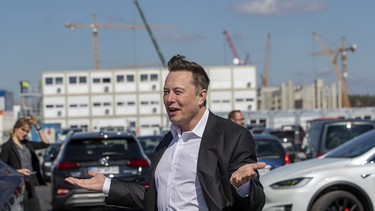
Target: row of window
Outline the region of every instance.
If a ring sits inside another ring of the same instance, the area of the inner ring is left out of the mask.
[[[107,107],[111,106],[111,102],[94,102],[93,105],[93,107]],[[88,107],[88,104],[84,103],[80,104],[71,104],[70,103],[69,108],[84,108]],[[46,104],[46,109],[61,108],[65,107],[64,106],[63,104],[55,104],[57,105],[51,104]],[[141,101],[140,104],[143,105],[159,105],[159,102],[157,101]],[[126,104],[128,106],[135,106],[136,103],[133,101],[128,101]],[[116,105],[119,106],[124,106],[125,104],[126,103],[122,102],[117,102]]]
[[[241,98],[237,98],[235,101],[239,103],[242,102],[252,102],[255,100],[252,98],[245,98],[247,99]],[[212,103],[218,104],[221,103],[230,103],[230,100],[226,99],[222,100],[212,100]]]
[[[119,83],[133,83],[135,80],[135,75],[133,74],[129,74],[125,75],[116,75],[116,82]],[[69,84],[87,84],[87,76],[69,76],[68,79]],[[45,84],[48,85],[62,85],[64,81],[63,77],[46,77],[45,80]],[[159,77],[158,78],[158,74],[140,74],[140,80],[141,82],[154,81],[158,81]],[[111,77],[93,77],[92,79],[92,83],[95,84],[99,84],[99,83],[103,84],[107,84],[111,83]]]

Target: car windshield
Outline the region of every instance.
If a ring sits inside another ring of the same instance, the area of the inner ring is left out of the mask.
[[[282,149],[277,142],[272,141],[264,139],[260,140],[256,140],[255,143],[256,148],[256,152],[258,159],[283,159],[283,153]]]
[[[77,140],[73,140],[67,145],[66,150],[66,160],[83,161],[96,160],[101,158],[104,156],[109,157],[112,159],[136,159],[142,156],[138,143],[133,139],[91,139]]]
[[[368,132],[358,136],[343,144],[328,153],[323,157],[326,158],[353,158],[358,156],[366,152],[372,148],[375,147],[375,130],[372,130]]]

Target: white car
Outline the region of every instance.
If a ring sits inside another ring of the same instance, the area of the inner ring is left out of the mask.
[[[295,163],[278,168],[264,175],[260,178],[263,185],[266,196],[266,202],[263,211],[324,211],[328,210],[337,211],[375,211],[375,129],[356,137],[328,153],[322,157]]]

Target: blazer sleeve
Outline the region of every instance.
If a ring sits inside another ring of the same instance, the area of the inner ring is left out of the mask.
[[[255,143],[250,132],[246,129],[243,129],[238,139],[237,145],[236,145],[231,162],[230,168],[232,173],[240,167],[245,164],[252,163],[256,163],[257,159],[255,149]],[[246,210],[250,210],[261,211],[265,203],[265,196],[262,185],[259,179],[260,177],[257,171],[257,177],[251,181],[250,185],[249,196],[247,197],[243,197],[239,196],[235,189],[232,187],[233,194],[235,198],[236,204],[239,205],[240,211],[245,207],[249,208]]]
[[[109,193],[105,200],[106,204],[136,209],[143,209],[143,204],[144,196],[146,189],[144,186],[132,183],[127,183],[116,180],[111,180],[111,184],[110,186]]]

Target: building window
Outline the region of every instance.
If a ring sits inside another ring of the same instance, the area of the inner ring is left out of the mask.
[[[57,103],[56,108],[63,108],[65,106],[62,104],[58,104]]]
[[[59,85],[63,84],[63,78],[61,77],[56,77],[55,80],[55,84],[59,84]]]
[[[237,101],[235,102],[243,102],[244,100],[245,99],[239,98],[235,100]]]
[[[117,102],[117,106],[124,106],[124,102]]]
[[[150,103],[147,101],[141,101],[141,105],[148,105]]]
[[[148,80],[148,75],[146,74],[141,74],[140,77],[140,81],[143,81],[141,82],[146,81]]]
[[[93,83],[95,84],[96,83],[100,83],[100,78],[93,78]]]
[[[96,107],[100,107],[102,105],[100,104],[102,103],[97,102],[93,103],[93,106]]]
[[[77,104],[70,104],[69,107],[72,108],[77,108]]]
[[[134,75],[126,75],[126,78],[127,82],[134,82]]]
[[[123,83],[125,79],[124,76],[125,75],[117,75],[116,79],[118,83]]]
[[[80,76],[79,79],[79,83],[82,84],[86,84],[87,82],[87,77],[85,76]]]
[[[153,81],[158,81],[158,75],[156,74],[151,74],[150,76],[150,80]]]
[[[49,77],[45,78],[45,84],[48,85],[52,85],[53,83],[53,78]]]
[[[130,127],[136,127],[136,122],[134,121],[130,121],[129,123]]]
[[[70,76],[69,79],[69,84],[76,84],[77,82],[77,78],[72,76]]]
[[[135,102],[133,101],[127,102],[127,105],[130,106],[134,106],[135,104]]]
[[[54,105],[48,104],[46,106],[47,109],[52,108],[54,108]]]
[[[111,83],[111,79],[109,78],[103,78],[103,83]]]
[[[85,104],[81,104],[78,106],[83,107],[87,107],[89,105]]]
[[[111,106],[111,103],[109,102],[105,102],[104,101],[103,106]]]

